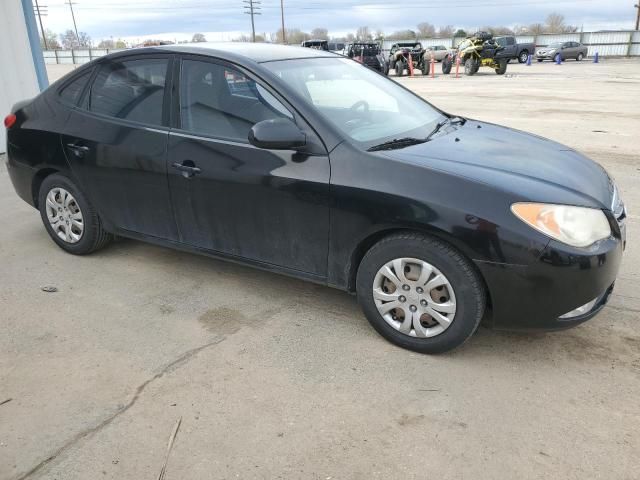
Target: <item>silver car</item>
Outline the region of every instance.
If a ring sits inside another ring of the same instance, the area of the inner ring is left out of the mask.
[[[432,54],[436,61],[440,62],[450,53],[450,49],[445,46],[441,45],[433,46],[426,47],[425,51],[424,56],[425,61],[430,61]]]
[[[559,42],[553,43],[545,47],[539,49],[536,53],[537,62],[542,62],[545,60],[555,60],[557,55],[560,54],[561,60],[564,61],[568,59],[573,59],[580,61],[587,56],[588,48],[580,43],[571,41],[567,42]]]

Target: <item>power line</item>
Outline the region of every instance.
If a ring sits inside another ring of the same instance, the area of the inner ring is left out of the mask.
[[[254,16],[262,14],[258,11],[261,9],[260,5],[262,1],[256,0],[242,0],[246,5],[244,6],[245,14],[250,14],[251,18],[252,38],[252,42],[256,43],[255,42],[255,31]]]

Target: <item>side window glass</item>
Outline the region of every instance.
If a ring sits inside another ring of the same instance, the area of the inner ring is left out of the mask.
[[[196,133],[237,141],[248,142],[248,134],[253,125],[263,120],[287,117],[294,118],[289,110],[265,89],[237,70],[219,64],[194,60],[185,60],[182,64],[180,83],[180,113],[182,129]]]
[[[68,84],[61,90],[60,94],[60,98],[64,103],[75,106],[76,105],[83,90],[90,76],[92,71],[90,70],[84,73]]]
[[[168,59],[142,59],[118,62],[111,62],[101,66],[91,89],[89,107],[89,111],[113,117],[154,125],[162,125],[163,102],[166,76],[168,63]]]

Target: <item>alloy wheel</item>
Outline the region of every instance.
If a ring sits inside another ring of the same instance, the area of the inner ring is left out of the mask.
[[[373,283],[373,298],[379,313],[391,327],[408,336],[422,338],[429,338],[442,334],[454,320],[456,309],[456,300],[453,287],[445,275],[431,264],[422,260],[411,258],[398,258],[388,262],[378,270]]]
[[[50,190],[46,197],[46,212],[47,218],[54,233],[65,242],[73,244],[78,242],[82,237],[84,230],[84,221],[82,213],[76,200],[70,192],[63,188],[59,187],[55,187]]]

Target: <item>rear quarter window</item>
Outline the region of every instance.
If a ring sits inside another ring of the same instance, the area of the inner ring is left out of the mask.
[[[59,92],[59,97],[62,102],[68,105],[76,106],[93,70],[89,70],[82,74],[64,86]]]

